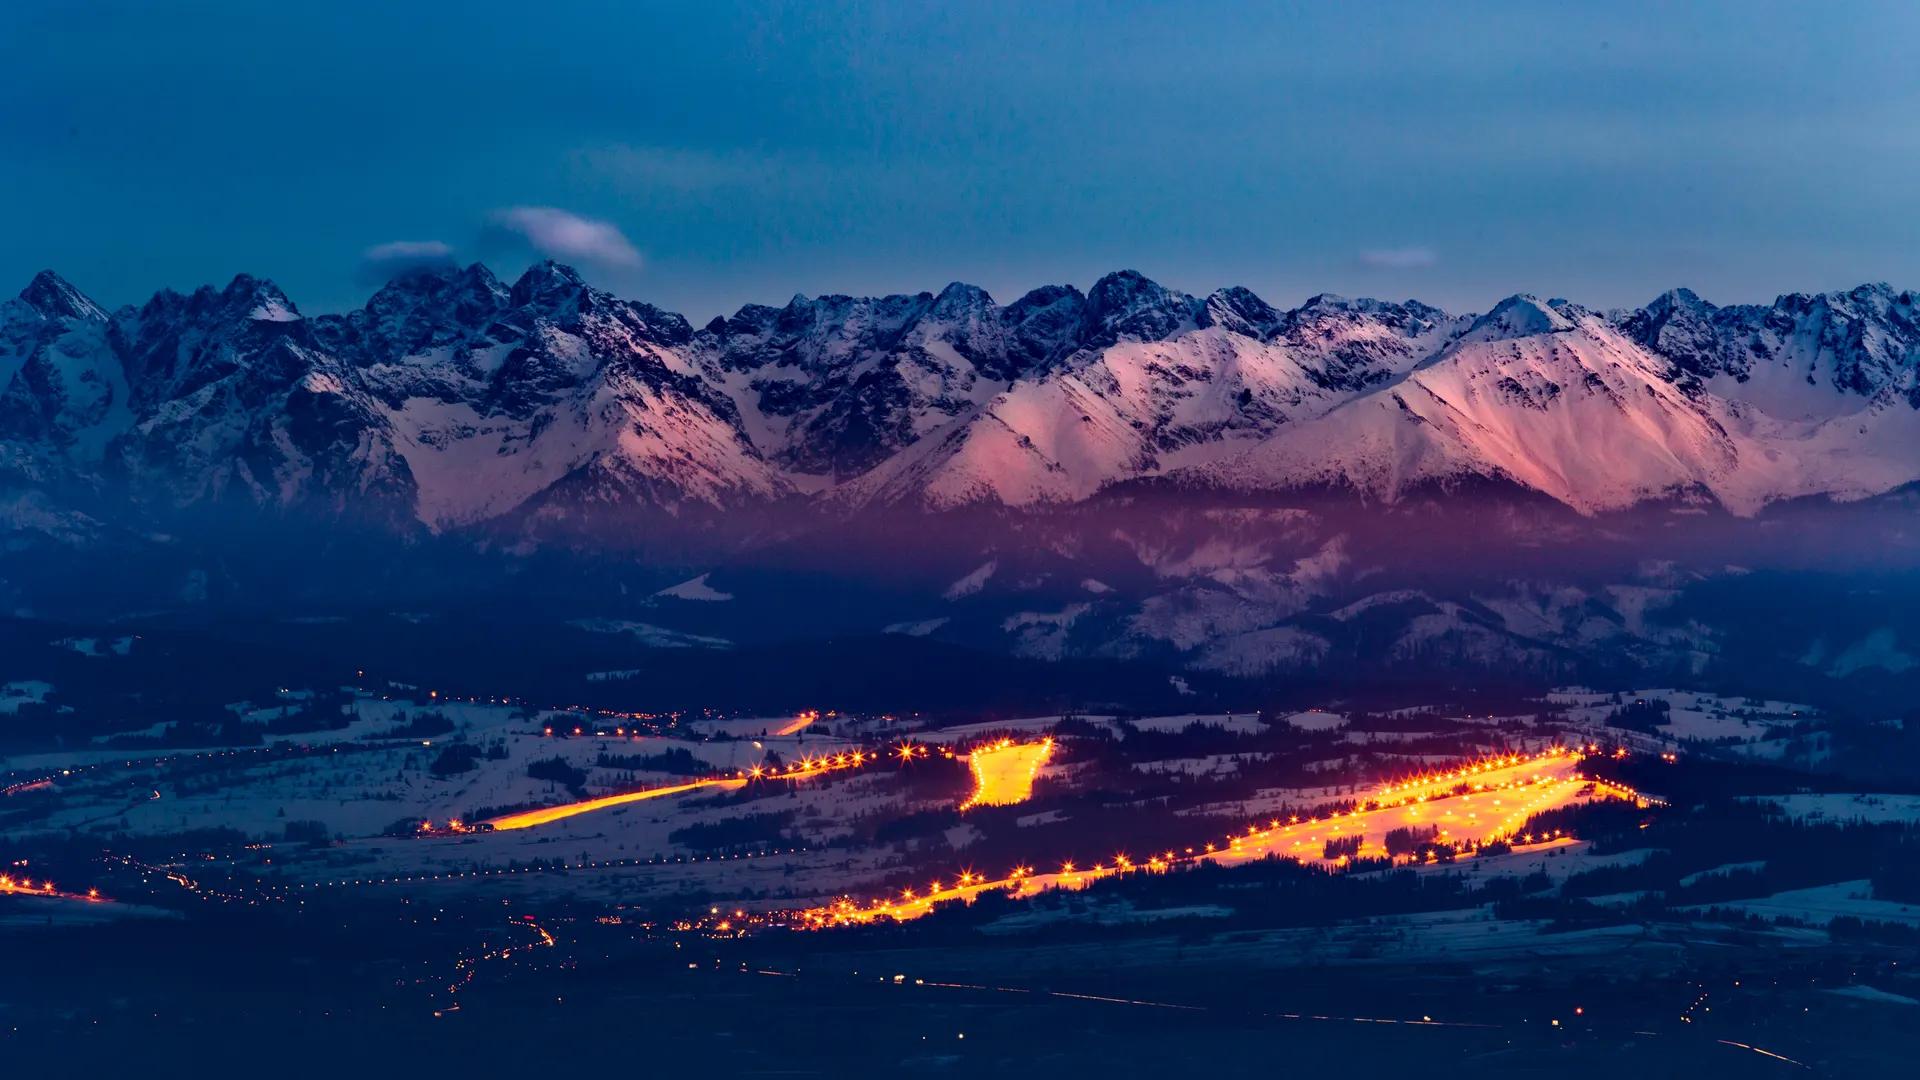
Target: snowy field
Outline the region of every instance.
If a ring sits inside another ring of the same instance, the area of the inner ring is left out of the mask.
[[[663,718],[664,736],[607,715],[426,697],[419,701],[353,696],[345,727],[269,738],[265,747],[132,752],[104,747],[0,759],[8,783],[47,777],[58,798],[32,827],[59,832],[163,836],[226,828],[257,839],[265,853],[252,868],[285,895],[315,896],[353,890],[423,891],[469,887],[479,880],[503,894],[607,899],[688,892],[726,895],[757,909],[862,892],[908,870],[966,865],[984,834],[963,818],[868,843],[877,826],[954,814],[972,785],[963,757],[989,739],[1033,740],[1053,734],[1066,717],[1047,715],[934,726],[924,718],[791,715]],[[1215,788],[1231,798],[1189,798],[1169,811],[1175,819],[1195,819],[1194,845],[1210,840],[1199,818],[1255,821],[1370,796],[1385,782],[1459,764],[1463,752],[1431,753],[1432,738],[1481,751],[1536,753],[1564,739],[1560,730],[1486,716],[1448,734],[1359,728],[1345,711],[1310,709],[1280,716],[1271,729],[1253,711],[1132,717],[1076,716],[1125,740],[1129,732],[1177,733],[1195,726],[1250,738],[1289,728],[1311,740],[1314,760],[1279,760],[1273,752],[1177,753],[1105,766],[1067,754],[1038,770],[1032,794],[1043,806],[1001,824],[1017,830],[1070,827],[1098,812],[1070,801],[1078,791],[1122,791],[1141,781]],[[1498,768],[1474,779],[1495,786],[1541,773],[1544,784],[1292,825],[1238,843],[1216,834],[1223,862],[1277,854],[1317,861],[1328,838],[1360,838],[1364,855],[1380,855],[1388,828],[1432,824],[1450,841],[1480,842],[1537,811],[1593,797],[1592,789],[1571,779],[1569,758]],[[857,750],[876,757],[856,768],[729,789],[709,787],[601,808],[522,829],[448,834],[447,823],[731,776]],[[1470,873],[1565,876],[1601,864],[1582,848],[1558,842],[1468,863]],[[1878,796],[1783,797],[1790,813],[1896,817],[1920,812],[1920,798]],[[261,724],[289,718],[314,700],[310,692],[288,688],[270,699],[230,705],[233,714]],[[1568,692],[1557,707],[1603,715],[1613,707],[1610,695]],[[412,736],[403,725],[427,715],[443,717],[453,730]],[[1708,715],[1737,704],[1695,695],[1683,707]],[[472,747],[470,768],[443,769],[449,746]],[[927,748],[906,767],[894,757],[906,742]],[[1793,707],[1759,702],[1753,716],[1787,716]],[[1258,784],[1259,777],[1282,768],[1291,782]],[[737,835],[747,839],[715,845],[698,838]]]
[[[1611,692],[1567,687],[1547,695],[1547,703],[1575,729],[1599,740],[1622,743],[1643,750],[1688,748],[1696,751],[1709,749],[1726,756],[1758,761],[1817,760],[1822,756],[1823,744],[1807,732],[1825,718],[1810,706],[1784,701],[1663,688]],[[1639,730],[1611,726],[1606,722],[1611,713],[1638,702],[1665,702],[1669,709],[1653,735]]]
[[[1877,824],[1895,822],[1911,824],[1920,823],[1920,795],[1902,794],[1866,794],[1826,793],[1766,796],[1759,799],[1777,807],[1790,818],[1809,823],[1862,823]]]
[[[1875,899],[1871,881],[1856,880],[1778,893],[1764,898],[1727,901],[1711,905],[1699,905],[1686,910],[1704,911],[1710,907],[1732,910],[1771,919],[1790,919],[1821,927],[1844,915],[1866,920],[1920,926],[1920,906]]]
[[[18,680],[0,684],[0,714],[8,714],[17,713],[22,705],[43,703],[54,688],[52,684],[38,680]]]

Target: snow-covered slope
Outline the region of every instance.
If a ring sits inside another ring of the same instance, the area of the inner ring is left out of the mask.
[[[839,495],[855,502],[921,502],[936,507],[985,501],[1018,506],[1081,500],[1111,483],[1223,458],[1299,418],[1319,415],[1369,386],[1399,374],[1446,339],[1457,323],[1435,309],[1318,297],[1300,310],[1282,315],[1245,290],[1221,290],[1200,304],[1152,295],[1145,313],[1111,319],[1111,344],[1083,350],[1059,368],[1024,379],[931,437],[843,488]],[[1164,338],[1132,338],[1128,327],[1173,334]]]
[[[1920,405],[1920,377],[1916,371],[1916,356],[1920,356],[1920,308],[1913,294],[1873,283],[1843,293],[1783,295],[1770,307],[1748,305],[1717,308],[1685,289],[1674,289],[1620,320],[1621,329],[1644,346],[1671,360],[1679,371],[1700,377],[1717,396],[1746,402],[1782,420],[1822,419],[1858,410],[1863,398],[1873,403]]]
[[[135,501],[154,508],[224,505],[320,510],[443,529],[525,512],[556,518],[603,508],[721,507],[786,497],[792,489],[752,446],[732,402],[696,375],[687,354],[693,333],[682,318],[590,289],[572,271],[549,263],[532,268],[509,289],[482,267],[415,273],[384,287],[361,311],[309,319],[271,283],[242,275],[224,289],[160,294],[144,305],[108,316],[62,281],[45,274],[5,311],[6,366],[0,413],[10,455],[37,466],[119,483]]]
[[[108,314],[55,274],[43,272],[15,299],[0,305],[0,440],[15,448],[39,447],[40,455],[13,454],[24,473],[45,477],[54,470],[82,469],[101,458],[107,443],[130,425],[127,384],[121,367],[108,344]]]
[[[271,283],[241,275],[221,291],[206,286],[189,296],[163,291],[141,308],[116,312],[110,332],[129,384],[133,424],[107,447],[103,472],[123,482],[134,500],[149,505],[218,504],[363,512],[398,522],[407,519],[412,482],[393,444],[389,424],[350,362],[322,347],[292,303]]]
[[[1144,477],[1234,491],[1346,486],[1384,500],[1435,482],[1492,477],[1594,513],[1683,492],[1746,513],[1794,496],[1866,497],[1920,480],[1920,305],[1884,285],[1722,309],[1678,289],[1637,310],[1605,317],[1571,303],[1514,296],[1477,319],[1420,305],[1320,296],[1284,311],[1237,287],[1194,298],[1124,270],[1090,287],[1046,286],[1003,306],[974,286],[875,298],[796,298],[784,308],[752,306],[697,331],[677,315],[589,288],[573,271],[547,262],[507,286],[481,266],[409,272],[348,314],[307,317],[272,283],[249,277],[109,313],[49,272],[0,309],[0,480],[12,494],[112,493],[149,516],[204,505],[350,515],[405,529],[560,523],[576,531],[810,498],[823,507],[1059,506]]]
[[[1005,389],[1017,376],[1037,369],[1075,347],[1086,301],[1076,289],[1038,290],[1003,309],[977,287],[955,283],[938,293],[876,298],[796,297],[783,309],[750,305],[728,320],[716,320],[696,337],[693,352],[708,379],[735,402],[758,449],[793,472],[801,486],[812,489],[861,473]]]
[[[672,510],[684,504],[721,507],[788,495],[786,482],[754,449],[731,402],[694,375],[686,355],[692,332],[682,318],[589,289],[571,270],[548,263],[531,269],[508,291],[480,266],[450,276],[415,276],[390,285],[362,312],[329,329],[347,353],[368,357],[361,380],[375,396],[416,487],[417,517],[436,529],[471,524],[534,506],[547,517],[627,504]]]
[[[1293,425],[1230,461],[1194,470],[1191,479],[1239,489],[1343,485],[1388,501],[1423,485],[1480,477],[1512,481],[1586,512],[1620,509],[1650,498],[1705,491],[1735,513],[1753,513],[1771,501],[1815,494],[1854,499],[1920,480],[1920,419],[1911,392],[1920,336],[1912,333],[1912,297],[1873,286],[1846,296],[1867,298],[1870,314],[1837,331],[1832,298],[1785,298],[1765,316],[1741,309],[1722,326],[1689,294],[1670,294],[1616,322],[1564,302],[1512,296],[1404,377],[1369,391],[1310,423]]]

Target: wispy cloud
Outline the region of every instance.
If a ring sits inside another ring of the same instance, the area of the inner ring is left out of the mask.
[[[362,252],[358,273],[361,280],[374,284],[382,284],[404,274],[424,269],[433,269],[453,265],[453,248],[443,242],[431,241],[393,241],[372,246]]]
[[[618,228],[609,222],[585,217],[559,208],[540,206],[517,206],[494,211],[488,221],[488,239],[503,239],[522,244],[547,257],[617,268],[637,268],[642,262],[640,253]]]
[[[710,150],[627,144],[602,144],[575,149],[566,160],[583,181],[631,194],[724,202],[743,200],[754,206],[789,206],[826,200],[838,206],[850,197],[895,199],[923,192],[953,178],[953,167],[910,158],[898,160],[844,153],[826,157],[807,151],[743,149]]]
[[[587,173],[612,180],[627,187],[688,192],[780,183],[789,180],[795,171],[811,168],[810,164],[737,151],[718,152],[670,147],[612,144],[582,148],[572,153],[572,161]]]
[[[1438,261],[1438,255],[1433,249],[1419,246],[1364,250],[1358,253],[1358,261],[1362,266],[1373,269],[1398,270],[1419,269],[1434,266]]]

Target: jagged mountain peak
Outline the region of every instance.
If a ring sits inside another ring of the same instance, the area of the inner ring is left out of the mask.
[[[1049,285],[1031,290],[1001,310],[1009,332],[1008,348],[1010,360],[1022,370],[1029,371],[1041,369],[1078,349],[1081,343],[1078,336],[1085,320],[1087,297],[1072,285]]]
[[[537,504],[546,520],[630,499],[642,506],[709,505],[833,489],[851,503],[1070,503],[1118,483],[1184,475],[1278,438],[1277,452],[1247,458],[1234,481],[1281,487],[1309,476],[1387,492],[1419,480],[1468,475],[1512,479],[1582,508],[1607,508],[1690,484],[1744,511],[1780,496],[1873,493],[1920,478],[1920,316],[1912,294],[1874,283],[1839,292],[1784,295],[1770,305],[1716,306],[1681,288],[1604,319],[1569,301],[1516,294],[1481,316],[1455,316],[1423,303],[1319,295],[1283,312],[1242,286],[1191,297],[1128,269],[1102,276],[1089,290],[1047,285],[1001,306],[983,289],[957,280],[935,292],[797,297],[782,307],[748,305],[697,332],[680,316],[590,287],[572,267],[543,261],[506,286],[483,265],[421,269],[390,281],[354,312],[305,318],[273,283],[248,275],[107,316],[54,273],[42,274],[6,309],[4,453],[97,472],[94,480],[188,502],[210,497],[345,505],[369,491],[436,528],[490,522]]]
[[[462,266],[449,262],[422,265],[408,268],[390,278],[374,295],[425,296],[445,293],[451,290],[466,290],[498,292],[503,298],[510,294],[510,287],[503,283],[486,264],[477,262]]]
[[[1008,307],[1021,307],[1034,308],[1054,306],[1064,300],[1075,299],[1084,302],[1087,297],[1076,287],[1069,284],[1051,284],[1037,287],[1024,294]]]
[[[421,267],[396,276],[369,298],[364,308],[339,320],[365,334],[369,348],[382,358],[401,358],[430,347],[460,341],[484,329],[511,305],[511,291],[484,265],[477,263],[461,268],[450,265]],[[335,321],[322,319],[323,334]]]
[[[1304,311],[1322,309],[1347,310],[1351,308],[1355,301],[1341,294],[1326,292],[1322,292],[1313,295],[1303,302],[1297,310]]]
[[[1217,290],[1206,298],[1200,319],[1201,325],[1212,325],[1247,336],[1262,339],[1269,337],[1282,322],[1284,315],[1246,287],[1234,286]]]
[[[295,305],[274,282],[245,273],[234,276],[226,286],[202,285],[186,296],[170,288],[162,288],[139,309],[139,320],[149,326],[172,321],[186,321],[208,326],[223,325],[235,332],[249,323],[294,323],[303,320]]]
[[[1088,292],[1085,319],[1085,335],[1089,345],[1109,344],[1120,339],[1161,340],[1195,324],[1200,308],[1191,297],[1163,286],[1135,270],[1127,269],[1110,273],[1100,278]]]
[[[1405,309],[1427,309],[1416,301],[1409,301],[1404,304],[1368,297],[1351,297],[1329,292],[1323,292],[1311,296],[1290,314],[1306,315],[1320,313],[1367,314],[1398,311]]]
[[[1715,306],[1699,297],[1692,289],[1682,286],[1666,290],[1647,304],[1645,309],[1651,312],[1694,311],[1712,312]]]
[[[50,270],[41,270],[19,294],[19,299],[47,318],[102,320],[107,318],[106,312],[82,292],[58,274]]]
[[[947,317],[963,314],[977,314],[993,309],[996,305],[991,295],[982,287],[954,280],[934,295],[929,314],[939,317]]]
[[[886,348],[915,320],[924,313],[934,298],[927,292],[915,294],[890,294],[882,296],[858,297],[845,294],[825,294],[811,298],[798,294],[780,311],[775,331],[798,342],[803,339],[819,348],[833,341],[847,342],[858,341]]]
[[[750,303],[740,307],[732,316],[716,316],[704,329],[718,337],[751,335],[764,333],[780,319],[785,308]]]
[[[1898,301],[1903,294],[1885,282],[1868,282],[1849,289],[1812,293],[1790,293],[1777,296],[1773,306],[1777,309],[1792,312],[1805,312],[1823,309],[1847,311],[1868,310],[1882,310]]]
[[[1515,294],[1502,300],[1470,326],[1463,337],[1472,341],[1495,341],[1568,331],[1575,327],[1575,319],[1570,317],[1566,305],[1541,300],[1532,294]]]
[[[511,289],[503,283],[483,264],[475,263],[468,266],[421,266],[395,276],[370,297],[364,308],[370,312],[389,312],[412,311],[441,313],[458,320],[467,321],[471,308],[499,309],[511,302]]]
[[[1773,312],[1794,317],[1822,317],[1841,323],[1894,319],[1901,322],[1910,322],[1920,301],[1911,290],[1897,290],[1887,283],[1866,283],[1849,289],[1816,293],[1790,293],[1778,297],[1772,307]]]
[[[1300,322],[1329,317],[1367,317],[1391,320],[1412,318],[1439,321],[1454,318],[1442,309],[1415,299],[1399,301],[1370,297],[1354,297],[1328,292],[1311,295],[1297,307],[1283,313],[1287,322]]]
[[[1715,306],[1684,289],[1670,290],[1638,310],[1625,313],[1615,321],[1622,331],[1640,345],[1668,360],[1677,371],[1706,380],[1724,377],[1739,387],[1739,393],[1786,418],[1830,417],[1848,411],[1847,401],[1833,392],[1890,400],[1901,397],[1920,408],[1920,315],[1912,293],[1871,282],[1844,291],[1782,294],[1770,305]]]
[[[544,260],[528,267],[512,285],[510,291],[511,303],[517,307],[533,306],[552,307],[577,303],[594,292],[574,268],[551,260]]]
[[[1641,345],[1667,358],[1683,369],[1696,370],[1712,366],[1709,359],[1720,349],[1715,322],[1718,310],[1689,289],[1675,288],[1662,293],[1642,308],[1627,312],[1617,321],[1623,332]]]
[[[550,259],[531,265],[508,289],[506,301],[511,310],[502,317],[524,332],[542,321],[596,337],[611,335],[613,339],[662,346],[682,346],[691,340],[694,330],[684,317],[640,301],[621,300],[608,292],[591,287],[575,269]],[[491,304],[493,298],[483,287],[477,295],[481,309]]]
[[[1273,337],[1308,362],[1307,375],[1329,389],[1350,391],[1384,382],[1407,370],[1451,340],[1471,319],[1453,316],[1435,307],[1411,300],[1402,303],[1366,298],[1353,299],[1322,293],[1283,315]]]
[[[1135,269],[1127,268],[1109,272],[1098,278],[1086,294],[1096,308],[1103,313],[1117,313],[1166,302],[1170,299],[1187,300],[1186,296],[1163,285]]]
[[[241,272],[235,276],[220,294],[220,303],[229,309],[246,308],[248,319],[264,322],[287,323],[300,321],[303,317],[285,293],[273,281]]]

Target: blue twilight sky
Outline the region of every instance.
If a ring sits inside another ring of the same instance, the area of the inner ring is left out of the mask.
[[[446,252],[515,274],[535,250],[557,253],[612,289],[705,319],[748,301],[781,303],[794,293],[915,291],[970,280],[1005,300],[1044,282],[1087,283],[1125,266],[1191,292],[1240,283],[1285,306],[1317,291],[1418,298],[1471,311],[1522,289],[1603,306],[1641,302],[1677,283],[1724,303],[1878,280],[1919,288],[1920,4],[1906,3],[1033,3],[694,2],[164,3],[16,0],[0,6],[0,286],[8,293],[51,266],[109,305],[249,272],[274,278],[309,313],[358,305],[382,267]]]

